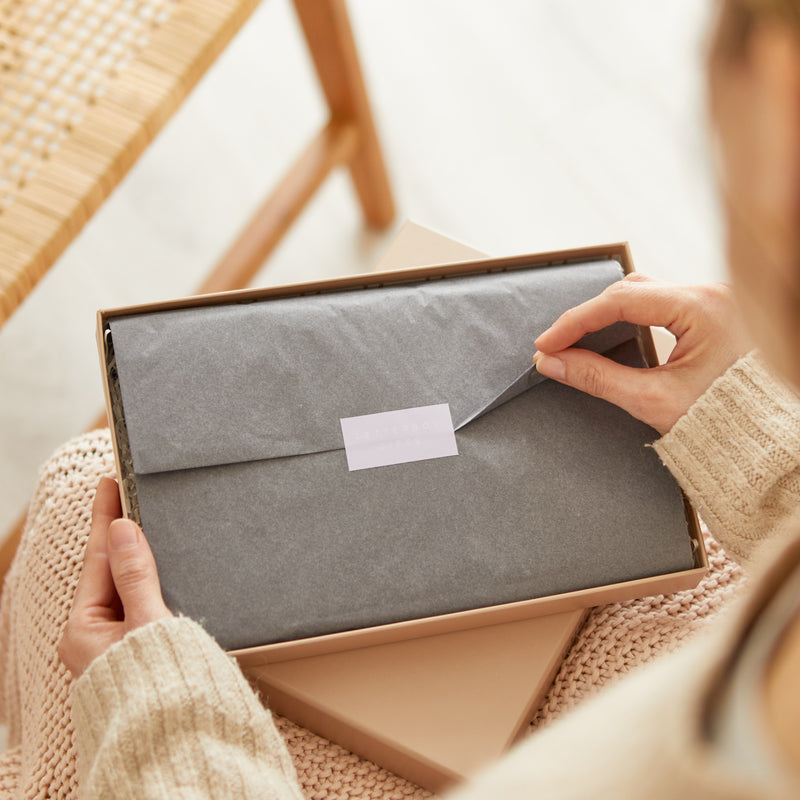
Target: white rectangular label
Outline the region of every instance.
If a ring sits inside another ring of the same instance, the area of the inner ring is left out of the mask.
[[[457,455],[458,453],[449,404],[440,404],[340,419],[348,465],[350,471]]]

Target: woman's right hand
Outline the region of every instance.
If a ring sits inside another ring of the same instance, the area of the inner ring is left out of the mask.
[[[102,478],[98,486],[92,510],[92,522],[83,565],[72,606],[58,650],[61,659],[76,680],[93,661],[130,632],[153,621],[173,615],[163,602],[155,560],[139,526],[122,516],[118,486],[114,480]]]
[[[566,312],[546,331],[536,339],[534,361],[541,374],[613,403],[665,434],[720,375],[751,348],[730,287],[722,283],[694,286],[680,286],[658,281],[634,273],[609,287],[598,296]],[[625,321],[640,325],[665,327],[676,337],[677,343],[665,365],[647,369],[626,367],[595,353],[571,347],[586,334],[601,329],[618,321]]]

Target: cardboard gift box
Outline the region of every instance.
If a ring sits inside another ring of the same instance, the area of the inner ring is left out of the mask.
[[[364,275],[321,282],[222,294],[98,312],[98,340],[126,513],[141,522],[154,550],[167,604],[196,618],[247,666],[522,619],[696,586],[707,565],[697,522],[674,481],[648,445],[656,432],[607,403],[541,378],[529,365],[535,337],[568,308],[593,296],[633,268],[626,245],[609,246]],[[447,403],[458,454],[350,471],[340,420]],[[581,343],[636,367],[656,363],[649,331],[619,323]]]

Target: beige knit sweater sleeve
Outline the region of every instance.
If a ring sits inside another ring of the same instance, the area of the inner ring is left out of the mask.
[[[731,367],[654,446],[662,460],[676,478],[715,537],[731,556],[742,562],[749,562],[755,557],[761,543],[774,538],[800,506],[800,401],[793,391],[773,377],[756,353],[751,353]]]
[[[86,800],[97,798],[260,798],[282,800],[302,798],[291,760],[268,712],[263,707],[236,665],[198,625],[186,618],[166,618],[136,630],[93,662],[72,688],[72,715],[76,734],[80,795]]]

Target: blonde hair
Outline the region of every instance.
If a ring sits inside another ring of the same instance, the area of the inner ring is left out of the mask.
[[[727,71],[747,57],[748,45],[757,26],[764,23],[777,23],[784,26],[800,40],[800,0],[722,0],[719,18],[708,50],[708,63],[710,98],[715,94],[713,88]],[[780,282],[780,291],[775,294],[781,298],[782,308],[771,309],[774,332],[781,328],[788,343],[800,341],[800,251],[793,258],[794,264],[790,270],[781,269],[772,264],[770,280]],[[752,246],[762,252],[757,256],[765,266],[771,260],[764,243],[751,226],[750,220],[742,212],[737,198],[731,196],[723,184],[723,191],[726,195],[729,209],[739,227],[748,234]],[[796,387],[800,388],[800,360],[790,364],[786,353],[775,353],[785,361],[780,370]]]

